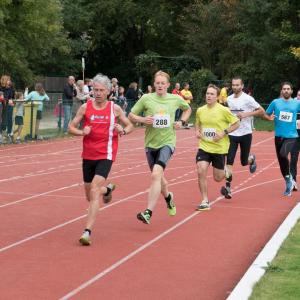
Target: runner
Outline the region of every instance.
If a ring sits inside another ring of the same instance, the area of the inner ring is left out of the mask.
[[[166,92],[170,85],[170,78],[168,74],[159,70],[154,77],[154,81],[155,93],[147,94],[143,95],[139,101],[133,107],[129,116],[132,121],[146,124],[145,139],[145,149],[148,162],[151,172],[151,184],[148,196],[148,206],[146,210],[137,214],[137,218],[146,224],[149,224],[155,206],[161,193],[164,197],[166,201],[169,215],[174,216],[176,212],[173,193],[169,192],[167,182],[164,176],[164,170],[175,149],[176,137],[175,130],[181,127],[188,119],[191,113],[191,107],[179,96],[170,94]],[[183,113],[180,121],[175,122],[175,112],[178,108],[182,109]],[[144,112],[144,117],[138,116]]]
[[[298,191],[297,180],[297,169],[298,159],[300,147],[300,113],[298,113],[297,116],[297,129],[298,137],[291,152],[290,172],[293,178],[293,191]],[[300,90],[297,91],[297,97],[294,99],[300,102]]]
[[[290,162],[288,156],[290,152],[291,152],[298,137],[298,135],[296,127],[297,113],[300,112],[300,101],[290,98],[293,92],[292,88],[292,84],[288,82],[284,82],[281,86],[281,98],[273,100],[267,109],[265,115],[264,113],[264,118],[270,121],[275,121],[275,145],[277,157],[280,167],[281,173],[285,180],[286,188],[283,195],[287,196],[291,196],[293,187],[293,182],[292,177],[290,173]]]
[[[232,88],[233,94],[227,98],[227,104],[232,113],[236,115],[240,120],[240,125],[238,129],[229,134],[230,145],[227,157],[227,168],[232,175],[233,171],[233,165],[238,148],[240,145],[240,161],[242,166],[249,166],[250,173],[254,173],[257,167],[255,154],[250,154],[252,138],[252,120],[253,116],[264,115],[264,109],[249,95],[243,92],[244,85],[243,80],[239,77],[234,77],[232,80]],[[228,199],[232,199],[231,190],[231,183],[232,177],[228,180],[226,180],[226,186],[221,187],[221,193]]]
[[[228,151],[229,145],[229,141],[228,134],[239,128],[239,120],[236,116],[232,114],[228,108],[218,103],[218,98],[220,91],[218,87],[212,84],[210,84],[207,89],[206,94],[206,104],[198,109],[196,115],[195,129],[196,136],[199,140],[199,149],[196,156],[198,179],[198,183],[202,199],[202,201],[196,210],[206,210],[210,209],[210,204],[208,198],[207,177],[208,167],[212,162],[214,179],[217,183],[221,181],[226,177],[227,180],[231,177],[231,173],[224,169],[225,163],[225,157]]]
[[[133,127],[131,123],[126,117],[122,109],[107,98],[111,90],[111,83],[108,77],[100,74],[93,79],[93,91],[95,99],[90,99],[78,109],[76,116],[69,125],[69,132],[74,135],[83,136],[83,150],[82,154],[83,162],[82,166],[83,170],[83,175],[86,197],[89,202],[87,221],[85,229],[79,241],[83,245],[90,245],[91,241],[90,238],[92,228],[95,222],[99,207],[99,199],[102,194],[103,202],[106,203],[110,202],[112,198],[112,192],[115,188],[115,184],[110,183],[105,188],[104,184],[112,166],[113,161],[115,161],[118,147],[118,135],[122,136],[132,131]],[[82,120],[84,120],[83,130],[77,128]],[[125,125],[124,129],[117,121],[117,117]]]

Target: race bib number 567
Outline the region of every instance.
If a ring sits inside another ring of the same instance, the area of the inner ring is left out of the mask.
[[[280,111],[279,118],[280,121],[288,122],[292,122],[293,117],[293,113],[289,112]]]
[[[170,127],[170,115],[154,115],[153,127],[156,128],[166,128]]]

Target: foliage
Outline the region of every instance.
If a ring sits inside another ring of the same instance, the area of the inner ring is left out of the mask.
[[[60,1],[56,0],[51,1],[35,0],[2,0],[0,3],[0,22],[2,33],[0,40],[0,58],[1,74],[5,73],[11,74],[14,79],[19,82],[31,83],[34,79],[36,75],[40,75],[46,72],[63,72],[69,66],[64,63],[63,58],[69,54],[70,49],[64,33],[61,11],[61,6]]]

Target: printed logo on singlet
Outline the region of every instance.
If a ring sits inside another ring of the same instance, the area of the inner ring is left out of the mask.
[[[289,112],[280,111],[279,118],[280,121],[287,122],[292,122],[293,118],[293,113]]]
[[[95,116],[94,114],[90,116],[90,121],[96,123],[102,123],[106,122],[105,123],[107,122],[109,118],[108,116],[96,115]]]

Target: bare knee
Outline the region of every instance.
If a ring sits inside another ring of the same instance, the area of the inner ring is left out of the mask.
[[[214,179],[216,182],[220,182],[224,179],[224,175],[216,174],[214,175]]]

